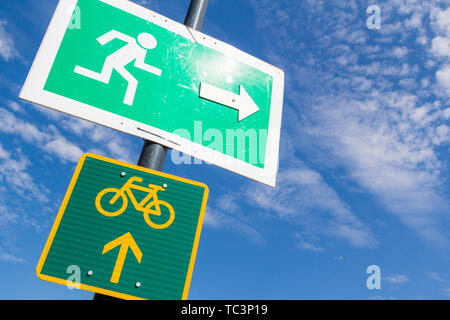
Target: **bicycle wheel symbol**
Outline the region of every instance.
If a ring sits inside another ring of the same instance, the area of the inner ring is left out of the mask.
[[[110,217],[114,217],[118,216],[123,213],[126,209],[128,204],[128,199],[124,193],[121,193],[119,189],[113,188],[106,188],[99,193],[96,198],[95,204],[98,211],[103,215]],[[104,209],[101,205],[101,200],[107,193],[112,193],[114,194],[108,202],[111,206],[115,204],[117,201],[116,199],[118,194],[122,200],[122,205],[120,209],[116,211],[111,212]]]
[[[158,229],[164,229],[170,226],[173,222],[175,217],[174,210],[171,205],[164,201],[160,200],[158,200],[156,204],[155,202],[150,204],[146,207],[146,211],[144,213],[144,218],[147,224],[153,228]],[[168,209],[169,213],[169,218],[167,222],[163,224],[157,224],[152,221],[151,221],[149,212],[151,205],[156,205],[160,207],[160,212],[161,210],[162,212],[161,207],[165,207]]]

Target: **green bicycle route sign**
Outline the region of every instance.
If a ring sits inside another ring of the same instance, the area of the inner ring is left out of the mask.
[[[187,298],[195,260],[209,189],[203,184],[91,154],[82,157],[77,167],[36,269],[38,277],[44,280],[124,299],[178,300]],[[76,271],[79,277],[72,275]]]
[[[284,85],[284,75],[283,71],[220,41],[198,32],[129,1],[121,0],[60,0],[57,8],[20,95],[22,99],[162,144],[170,148],[272,186],[276,183]],[[79,21],[75,28],[73,23],[74,13]]]

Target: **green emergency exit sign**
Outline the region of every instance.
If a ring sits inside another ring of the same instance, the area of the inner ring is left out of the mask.
[[[198,32],[129,1],[117,0],[61,0],[21,93],[23,99],[153,141],[261,182],[274,186],[278,167],[278,156],[284,84],[283,71],[220,41]],[[73,18],[78,19],[78,26],[73,24]]]

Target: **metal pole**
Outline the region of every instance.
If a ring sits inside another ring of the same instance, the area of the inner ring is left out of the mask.
[[[205,15],[209,0],[191,0],[190,4],[185,20],[184,24],[189,27],[196,30],[201,30],[204,20]]]
[[[167,148],[159,144],[152,142],[148,140],[144,140],[144,145],[142,149],[138,163],[138,166],[140,166],[159,171],[162,171],[167,150]]]
[[[140,157],[137,165],[158,171],[162,171],[167,151],[167,148],[157,143],[148,140],[144,140],[144,145],[141,151]],[[196,30],[200,30],[203,24],[206,11],[209,0],[191,0],[184,24],[189,27]],[[121,299],[101,294],[95,293],[93,300],[121,300]]]

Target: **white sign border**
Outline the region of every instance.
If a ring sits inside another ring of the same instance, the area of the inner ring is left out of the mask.
[[[34,103],[86,120],[145,139],[150,140],[176,150],[265,184],[275,187],[278,168],[279,148],[284,87],[284,71],[239,50],[232,46],[208,36],[132,2],[127,0],[98,0],[155,24],[184,37],[239,60],[273,77],[272,97],[264,168],[260,168],[176,135],[159,129],[65,97],[43,90],[46,82],[68,26],[72,18],[72,14],[79,0],[60,0],[54,15],[44,37],[19,97],[24,100]]]

